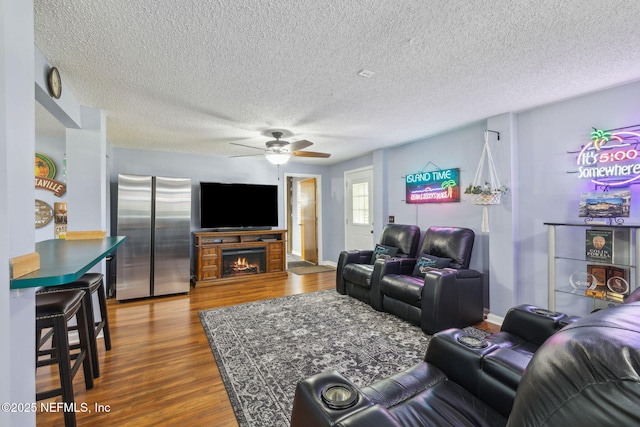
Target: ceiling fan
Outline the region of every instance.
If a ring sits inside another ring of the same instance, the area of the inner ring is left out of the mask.
[[[283,136],[283,132],[272,132],[272,134],[275,139],[266,142],[266,149],[256,147],[237,143],[232,143],[230,144],[245,147],[260,150],[265,152],[264,154],[268,161],[274,164],[278,165],[286,163],[289,160],[290,156],[320,158],[329,158],[330,154],[326,153],[306,151],[299,151],[314,144],[307,140],[298,140],[300,141],[290,142],[279,139]],[[246,157],[244,156],[231,156],[234,157]]]

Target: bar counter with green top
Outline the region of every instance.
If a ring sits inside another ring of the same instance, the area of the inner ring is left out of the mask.
[[[54,286],[69,283],[77,280],[95,265],[107,256],[115,251],[117,247],[125,241],[125,236],[109,236],[101,239],[75,240],[52,239],[35,243],[35,250],[40,256],[40,269],[26,275],[11,280],[11,289],[20,289],[24,288]]]

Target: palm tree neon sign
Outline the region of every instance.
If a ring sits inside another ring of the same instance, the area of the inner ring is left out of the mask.
[[[640,180],[640,153],[636,145],[640,142],[640,133],[626,131],[614,132],[597,129],[591,132],[591,141],[583,147],[577,158],[579,178],[587,178],[597,185],[610,186],[621,186],[630,184]]]

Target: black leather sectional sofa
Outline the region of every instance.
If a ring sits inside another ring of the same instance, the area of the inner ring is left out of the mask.
[[[302,381],[297,385],[291,422],[291,427],[350,426],[404,426],[503,426],[516,427],[539,426],[640,426],[640,303],[635,302],[593,313],[580,319],[526,305],[516,307],[507,314],[500,332],[483,340],[456,329],[445,330],[433,336],[423,362],[378,383],[360,388],[336,371],[323,372]]]

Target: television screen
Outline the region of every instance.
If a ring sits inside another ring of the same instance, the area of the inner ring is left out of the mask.
[[[252,227],[267,228],[278,226],[278,208],[277,185],[239,184],[200,182],[200,225],[201,229],[220,228],[248,228]]]

